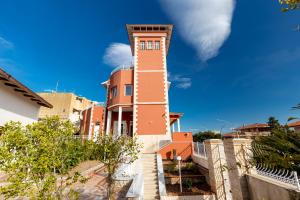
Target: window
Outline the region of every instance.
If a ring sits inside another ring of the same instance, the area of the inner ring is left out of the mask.
[[[145,41],[141,41],[140,44],[140,46],[141,50],[145,50],[146,49],[145,46]]]
[[[159,41],[155,41],[155,50],[159,50],[160,48],[160,42]]]
[[[125,96],[132,96],[132,85],[125,85]]]
[[[112,86],[111,93],[111,98],[118,96],[117,95],[117,88],[115,85],[113,88]]]
[[[152,41],[148,41],[147,44],[147,49],[151,50],[153,48],[152,43]]]

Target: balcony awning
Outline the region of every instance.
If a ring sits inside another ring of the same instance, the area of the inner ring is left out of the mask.
[[[170,119],[170,125],[171,125],[177,121],[177,119],[180,119],[183,115],[183,113],[171,112],[169,113]]]

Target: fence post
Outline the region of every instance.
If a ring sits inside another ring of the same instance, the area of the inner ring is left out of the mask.
[[[229,170],[228,171],[230,179],[231,188],[233,199],[236,199],[247,200],[250,198],[246,179],[245,174],[249,174],[254,170],[252,170],[250,165],[248,156],[245,147],[251,145],[251,140],[249,139],[239,139],[233,138],[235,139],[225,139],[224,141],[224,145],[226,157],[227,162]]]
[[[207,157],[206,152],[206,150],[204,142],[202,142],[203,148],[204,156]]]
[[[295,171],[293,172],[295,181],[297,188],[298,191],[300,191],[300,187],[299,180],[297,174],[297,172]]]
[[[224,146],[222,140],[218,139],[208,139],[210,140],[205,140],[205,146],[207,154],[208,167],[209,173],[210,184],[212,191],[216,193],[216,198],[219,200],[233,200],[232,195],[230,191],[231,190],[230,185],[228,173],[228,171],[224,169],[227,165],[224,149]]]

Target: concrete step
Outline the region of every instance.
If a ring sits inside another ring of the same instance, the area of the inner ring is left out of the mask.
[[[158,186],[154,185],[144,185],[144,191],[150,191],[148,192],[152,191],[155,192],[153,191],[158,191],[159,187],[158,189]]]
[[[158,196],[151,196],[147,197],[149,196],[145,197],[144,195],[144,200],[156,200],[161,198]]]
[[[155,177],[146,177],[148,178],[144,178],[145,183],[149,181],[153,181],[158,182],[157,178]]]
[[[144,185],[145,190],[147,188],[155,189],[158,189],[157,182],[158,181],[152,181],[154,182],[150,182]]]

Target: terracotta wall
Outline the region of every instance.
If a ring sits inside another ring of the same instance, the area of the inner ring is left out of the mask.
[[[165,135],[167,132],[167,119],[166,106],[165,84],[167,80],[165,80],[166,70],[164,67],[163,41],[161,35],[156,35],[154,33],[152,37],[140,35],[138,39],[139,46],[136,57],[137,57],[137,66],[135,66],[135,70],[137,70],[136,77],[136,82],[135,89],[137,92],[136,97],[138,103],[137,108],[137,117],[136,126],[138,135]],[[156,41],[160,41],[160,49],[156,50],[154,49],[149,50],[149,49],[142,50],[140,44],[141,41],[144,41],[147,47],[147,41],[153,41],[153,49]]]
[[[126,70],[120,70],[113,73],[110,78],[110,85],[108,89],[109,90],[108,99],[108,106],[111,106],[115,104],[131,104],[133,101],[133,96],[125,96],[125,85],[129,84],[132,85],[133,85],[133,70],[129,70],[125,69]],[[117,95],[116,97],[112,97],[111,93],[111,89],[114,87],[117,87]]]
[[[176,155],[182,157],[182,160],[187,160],[191,158],[192,154],[192,148],[193,140],[192,133],[190,132],[176,132],[172,134],[172,143],[166,146],[159,150],[160,155],[161,153],[162,159],[174,159],[174,151],[176,151]]]
[[[87,109],[82,112],[82,118],[80,124],[80,133],[86,136],[88,136],[91,127],[91,132],[93,137],[94,130],[94,127],[98,121],[99,123],[100,121],[100,128],[99,132],[101,132],[101,127],[104,122],[103,123],[103,119],[104,107],[100,106],[94,106],[92,112],[92,108]],[[92,123],[92,125],[90,128],[90,124]]]

